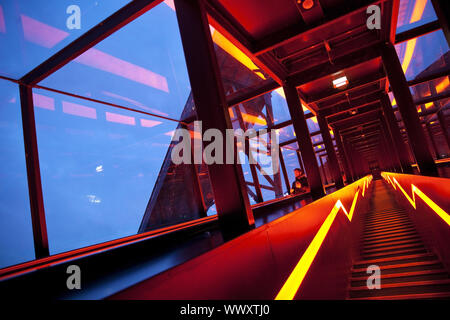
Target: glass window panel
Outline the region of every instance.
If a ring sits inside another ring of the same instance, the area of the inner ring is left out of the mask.
[[[243,89],[256,88],[262,84],[264,80],[269,79],[268,75],[263,72],[252,60],[216,29],[210,26],[211,34],[222,79],[226,95],[237,92]]]
[[[320,134],[318,134],[311,137],[311,139],[313,144],[320,143],[323,141],[322,135]]]
[[[418,100],[424,98],[433,96],[437,94],[444,94],[450,92],[450,87],[449,76],[441,77],[440,78],[429,81],[412,86],[410,86],[410,90],[414,100]],[[431,102],[425,105],[427,109],[434,104]]]
[[[310,133],[312,133],[316,132],[320,130],[317,120],[316,116],[315,116],[306,120],[308,128]]]
[[[395,47],[407,80],[411,80],[417,77],[422,77],[433,73],[442,68],[448,67],[448,59],[445,58],[449,50],[448,44],[441,29],[429,34],[398,44]]]
[[[247,188],[250,204],[251,205],[253,205],[257,203],[257,199],[256,190],[254,186],[249,184],[247,184]]]
[[[291,119],[289,111],[284,93],[282,89],[283,88],[280,88],[275,90],[270,93],[271,103],[271,107],[273,115],[273,123],[275,124],[290,120]],[[310,111],[307,108],[306,111]]]
[[[293,150],[298,150],[299,148],[298,149],[298,144],[297,142],[293,142],[293,143],[283,146],[283,148]]]
[[[245,153],[243,151],[239,151],[239,156],[241,164],[242,171],[243,173],[244,179],[246,183],[247,190],[252,190],[252,193],[248,192],[248,196],[251,204],[256,204],[256,199],[252,196],[257,194],[256,193],[254,186],[254,181],[253,176],[250,169],[249,160]]]
[[[256,166],[259,182],[262,187],[261,189],[263,196],[263,200],[266,201],[281,197],[283,196],[283,190],[280,164],[279,159],[276,155],[271,153],[270,143],[272,136],[268,133],[264,135],[260,135],[257,139],[251,139],[257,142],[256,144],[251,142],[252,146],[251,149],[252,155],[258,164]],[[268,188],[263,188],[264,185]]]
[[[250,129],[260,130],[259,129],[267,128],[268,123],[270,121],[266,112],[265,104],[265,100],[263,96],[261,96],[252,100],[239,105],[237,109],[235,106],[234,110],[236,110],[240,113],[237,116],[239,121],[238,122],[240,126],[245,126],[241,129],[245,130]]]
[[[60,50],[103,20],[128,3],[131,0],[110,0],[106,1],[90,0],[46,0],[44,5],[42,1],[18,0],[8,0],[0,2],[0,74],[18,79]],[[69,15],[66,11],[68,7],[75,4],[80,8],[80,28],[69,29],[67,22],[71,23],[72,10]]]
[[[238,115],[235,114],[236,110],[240,110],[242,121],[244,121],[246,128],[256,128],[254,129],[266,128],[276,124],[290,120],[289,112],[283,92],[278,89],[243,103],[238,106],[231,107],[230,116],[233,122],[235,122]]]
[[[325,151],[325,149],[324,144],[319,144],[321,145],[318,145],[314,147],[314,151],[317,152]]]
[[[294,169],[299,168],[300,168],[300,164],[299,166],[297,151],[286,147],[282,147],[281,149],[285,165],[289,180],[291,186],[295,179]]]
[[[397,28],[396,32],[399,33],[419,26],[435,20],[437,19],[431,0],[401,0],[400,2],[398,18],[397,23]]]
[[[295,132],[292,125],[288,125],[288,126],[278,129],[276,129],[276,131],[279,135],[279,139],[280,143],[281,143],[292,140],[296,138]]]
[[[134,234],[138,231],[149,201],[160,173],[171,143],[173,133],[179,123],[138,113],[119,109],[42,90],[34,90],[34,99],[36,110],[37,134],[50,249],[53,254]],[[186,193],[191,189],[191,185],[184,185]],[[178,219],[182,220],[187,218],[183,216]]]
[[[0,80],[0,195],[0,268],[1,268],[35,259],[30,207],[29,201],[22,126],[18,85],[2,80]]]
[[[205,204],[207,212],[212,205],[214,205],[214,197],[211,184],[210,182],[208,169],[206,164],[202,163],[197,165],[197,170],[201,187],[203,198],[203,200]]]
[[[190,87],[177,21],[176,14],[172,8],[163,2],[113,34],[44,80],[39,84],[46,86],[116,104],[179,120],[189,99]]]

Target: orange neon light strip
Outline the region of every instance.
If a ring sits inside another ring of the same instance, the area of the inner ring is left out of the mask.
[[[255,124],[263,125],[263,126],[267,125],[267,123],[265,119],[252,115],[245,113],[241,113],[243,120],[248,123]]]
[[[436,85],[436,92],[439,93],[443,92],[449,85],[449,79],[447,75],[445,78]]]
[[[416,204],[416,195],[420,197],[434,212],[450,226],[450,215],[433,201],[418,188],[413,184],[411,183],[412,199],[408,194],[402,187],[399,183],[395,177],[393,177],[393,182],[390,178],[389,175],[383,174],[383,178],[390,181],[395,190],[397,185],[399,189],[410,203],[414,209],[417,209]]]
[[[292,300],[297,293],[305,277],[317,254],[340,209],[342,209],[349,220],[351,222],[360,190],[356,191],[349,213],[345,208],[341,201],[342,200],[337,200],[331,211],[321,226],[306,250],[291,273],[281,289],[275,298],[275,300]],[[371,177],[367,177],[363,184],[365,185],[367,180],[370,184]]]

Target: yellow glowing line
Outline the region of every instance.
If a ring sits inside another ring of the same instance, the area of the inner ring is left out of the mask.
[[[331,212],[326,219],[304,253],[287,280],[275,298],[275,300],[292,300],[300,287],[313,261],[335,218],[339,209],[338,203],[336,203]]]
[[[402,65],[403,73],[404,71],[405,75],[408,68],[415,50],[416,42],[417,39],[415,38],[416,39],[412,39],[407,42],[406,49]]]
[[[434,104],[433,102],[430,102],[425,104],[425,108],[427,109],[431,108]]]
[[[416,0],[412,15],[410,21],[411,24],[420,20],[423,14],[425,7],[427,3],[427,0]]]
[[[416,194],[434,211],[450,226],[450,215],[441,208],[427,196],[419,189],[414,185],[412,184],[411,183],[413,195],[413,199],[415,200],[414,194]]]
[[[341,208],[349,220],[351,222],[360,190],[356,191],[349,213],[345,208],[340,200],[337,200],[331,211],[321,226],[306,250],[291,273],[281,289],[275,298],[275,300],[292,300],[298,291],[304,279],[328,232],[339,210]],[[371,180],[369,176],[364,182],[365,185],[367,179]]]
[[[416,208],[416,199],[415,195],[417,194],[434,212],[450,226],[450,215],[440,207],[426,195],[417,187],[413,184],[411,184],[412,195],[412,199],[399,183],[395,177],[393,177],[393,181],[394,181],[410,203],[415,210]],[[383,177],[389,179],[395,188],[395,186],[390,179],[388,175],[383,175]]]

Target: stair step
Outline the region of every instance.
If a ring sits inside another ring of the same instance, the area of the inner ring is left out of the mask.
[[[423,270],[410,272],[406,272],[394,274],[381,275],[381,284],[386,284],[406,282],[411,282],[433,280],[446,279],[450,278],[448,272],[444,269],[437,269],[435,270]],[[364,286],[367,282],[369,275],[361,277],[350,278],[350,282],[352,287]]]
[[[410,220],[410,219],[409,215],[405,214],[400,214],[402,215],[396,215],[380,217],[375,218],[365,219],[364,222],[365,224],[376,223],[386,222],[391,221],[402,220],[407,219],[405,220]]]
[[[411,221],[407,223],[403,224],[386,225],[370,228],[365,228],[364,232],[365,234],[368,233],[372,232],[388,230],[405,228],[410,227],[414,227],[414,226]]]
[[[418,234],[415,234],[411,235],[401,235],[388,238],[384,239],[374,240],[366,240],[362,243],[364,246],[367,245],[377,244],[394,242],[398,241],[407,240],[411,240],[416,239],[420,240],[421,239]]]
[[[400,215],[407,215],[408,213],[407,211],[403,210],[398,210],[394,211],[381,212],[366,214],[364,217],[364,219],[369,219],[382,217]]]
[[[382,210],[378,210],[368,211],[365,216],[372,215],[387,214],[395,212],[404,212],[406,211],[402,208],[396,207],[398,208],[387,208]]]
[[[364,234],[370,232],[377,231],[381,231],[390,229],[404,227],[402,228],[414,226],[411,222],[405,222],[407,223],[403,223],[385,224],[372,227],[365,227],[364,230]]]
[[[383,258],[394,257],[398,256],[399,257],[411,254],[417,254],[426,253],[427,249],[424,247],[420,248],[406,249],[393,250],[386,252],[377,253],[361,256],[364,259],[374,259]]]
[[[442,269],[443,267],[442,263],[438,260],[433,260],[429,261],[425,261],[413,262],[399,264],[395,264],[380,266],[380,271],[382,275],[392,274],[397,273],[418,271],[429,270]],[[366,268],[352,269],[352,277],[361,277],[367,274],[367,266]]]
[[[422,293],[427,293],[446,292],[450,291],[450,279],[445,279],[441,280],[433,280],[410,282],[387,284],[382,284],[380,289],[369,290],[367,286],[357,287],[350,287],[350,297],[368,297],[381,296],[402,295]]]
[[[431,253],[424,253],[422,254],[412,254],[404,256],[398,257],[379,258],[375,259],[371,259],[356,261],[354,264],[354,268],[357,269],[359,265],[365,268],[370,265],[378,265],[380,266],[392,264],[400,264],[404,263],[424,261],[435,260],[436,256]]]
[[[406,244],[419,243],[423,244],[421,240],[422,239],[405,239],[397,241],[390,241],[379,243],[373,243],[365,244],[363,248],[366,250],[376,248],[391,247],[395,245],[401,245]]]
[[[409,228],[409,230],[399,230],[376,232],[370,234],[366,234],[362,239],[362,240],[366,240],[376,238],[385,238],[394,237],[400,235],[413,233],[417,233],[418,232],[414,229],[416,228]]]
[[[374,217],[370,218],[366,218],[364,221],[367,223],[379,222],[391,220],[405,219],[409,219],[409,215],[405,213],[406,214],[398,214],[386,216]]]
[[[383,235],[395,233],[400,232],[412,231],[413,229],[415,232],[415,228],[412,226],[408,227],[399,227],[391,229],[374,231],[369,232],[365,232],[365,236]]]
[[[394,216],[384,217],[377,218],[365,219],[364,222],[366,224],[380,223],[385,222],[401,220],[410,220],[410,217],[407,215],[398,215]]]
[[[373,227],[383,225],[394,224],[398,223],[402,223],[411,222],[411,219],[410,219],[406,217],[404,218],[392,219],[386,220],[382,220],[374,222],[366,222],[365,225],[366,229],[368,227]]]
[[[398,237],[411,235],[412,236],[417,235],[419,234],[415,231],[410,231],[408,232],[396,232],[391,235],[378,236],[368,237],[363,237],[362,241],[379,240],[393,238]]]
[[[383,252],[396,249],[404,249],[411,248],[424,247],[424,244],[421,242],[417,242],[419,243],[401,245],[391,246],[386,246],[381,248],[377,248],[364,250],[362,252],[363,255],[366,254],[374,253],[379,252]]]

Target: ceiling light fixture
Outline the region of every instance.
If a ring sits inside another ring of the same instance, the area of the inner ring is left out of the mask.
[[[314,1],[312,0],[304,0],[302,4],[303,9],[307,10],[311,9],[314,5]],[[299,5],[302,1],[300,0],[298,1]]]
[[[333,80],[333,87],[336,88],[337,88],[345,86],[349,83],[347,78],[345,77],[347,76],[343,76]]]

